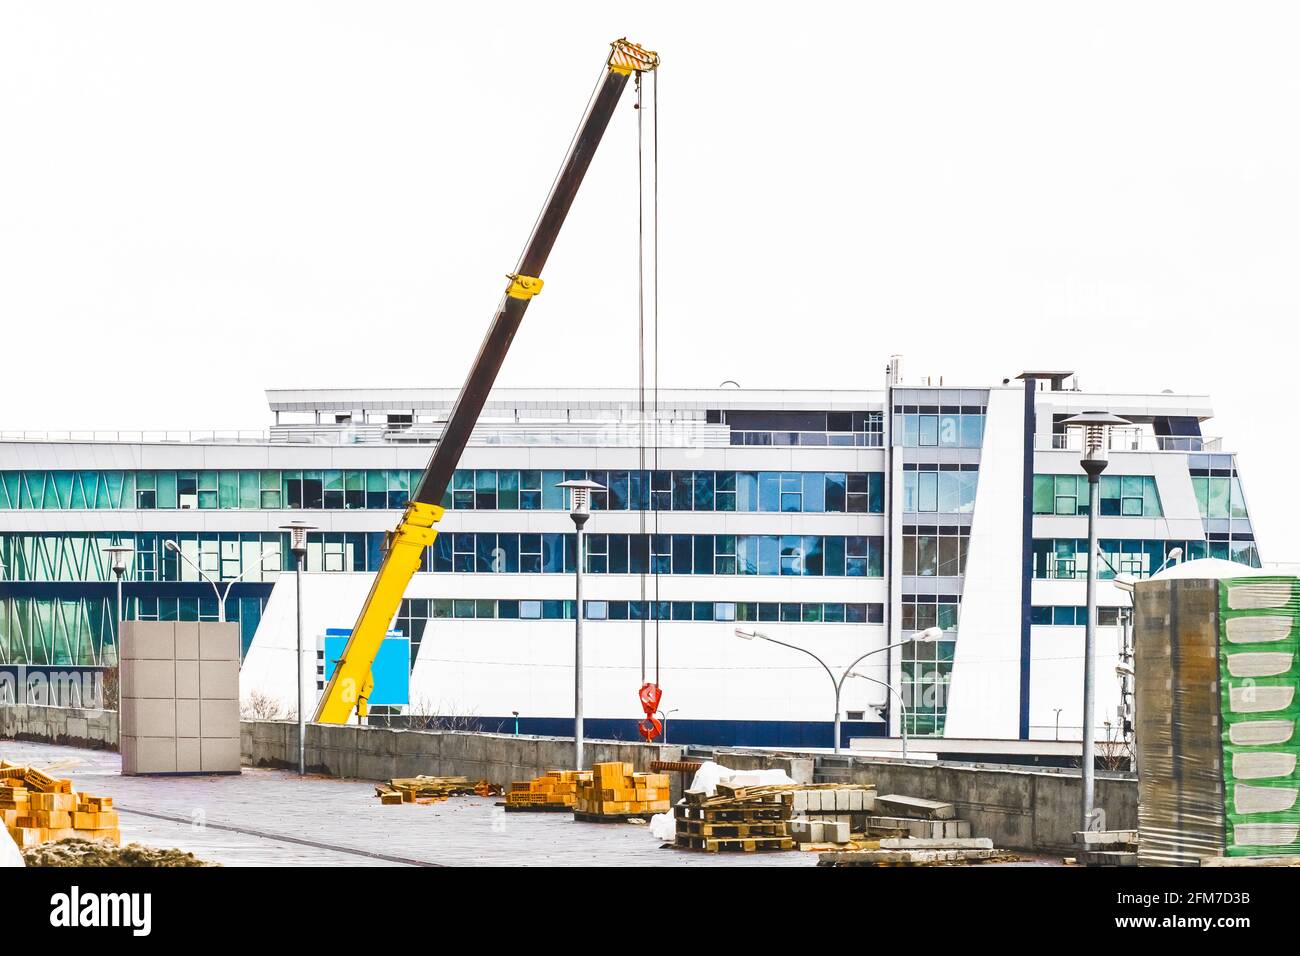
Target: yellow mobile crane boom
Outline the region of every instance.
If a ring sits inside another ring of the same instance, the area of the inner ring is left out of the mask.
[[[657,69],[658,55],[624,39],[613,41],[603,77],[589,105],[516,268],[509,276],[509,284],[419,483],[396,529],[387,535],[385,553],[357,621],[316,710],[314,722],[344,725],[356,709],[364,716],[372,682],[371,666],[411,580],[420,565],[423,551],[433,543],[437,533],[434,526],[444,514],[440,503],[529,303],[542,287],[541,273],[594,154],[631,75]]]

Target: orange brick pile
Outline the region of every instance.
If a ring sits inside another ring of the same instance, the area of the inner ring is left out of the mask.
[[[561,807],[574,808],[578,787],[581,782],[590,782],[594,774],[590,771],[553,770],[531,781],[517,781],[512,783],[510,791],[506,796],[506,806],[511,809],[557,809]]]
[[[20,849],[74,837],[99,840],[120,844],[118,816],[109,797],[98,797],[74,792],[70,780],[52,777],[34,768],[17,766],[0,760],[0,817]]]
[[[574,805],[575,813],[589,816],[613,818],[654,814],[666,812],[670,809],[669,775],[665,773],[636,773],[630,763],[611,762],[593,764],[592,780],[579,782]]]

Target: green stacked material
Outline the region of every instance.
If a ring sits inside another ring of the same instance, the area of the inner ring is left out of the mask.
[[[1300,735],[1296,734],[1300,711],[1300,605],[1297,579],[1290,577],[1252,577],[1219,582],[1219,650],[1225,816],[1225,849],[1228,856],[1264,856],[1300,854]]]

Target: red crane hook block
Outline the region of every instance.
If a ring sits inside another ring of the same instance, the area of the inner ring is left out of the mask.
[[[656,716],[662,696],[662,689],[651,681],[642,685],[638,693],[640,703],[646,715],[646,719],[639,722],[638,731],[647,742],[651,742],[662,734],[663,727],[661,721]]]

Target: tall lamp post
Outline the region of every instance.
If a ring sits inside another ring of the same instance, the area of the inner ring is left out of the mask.
[[[1093,719],[1095,691],[1095,652],[1097,617],[1096,595],[1097,563],[1095,557],[1098,552],[1097,521],[1099,506],[1099,478],[1108,465],[1109,430],[1113,427],[1132,424],[1128,420],[1105,411],[1087,411],[1064,420],[1063,425],[1079,427],[1083,430],[1083,456],[1080,463],[1087,476],[1089,487],[1088,538],[1086,593],[1087,615],[1085,634],[1084,663],[1082,765],[1081,830],[1088,831],[1093,815],[1095,793],[1095,747]]]
[[[861,679],[882,686],[897,699],[900,705],[900,716],[905,712],[906,704],[900,692],[890,683],[862,674],[851,672],[847,676]],[[908,755],[908,737],[905,716],[900,722],[902,746],[901,756],[906,759]],[[884,717],[888,702],[888,694],[885,703],[876,707],[879,714]]]
[[[242,580],[244,576],[255,568],[261,568],[263,562],[270,556],[279,554],[279,548],[274,546],[263,551],[255,565],[251,565],[225,584],[224,588],[220,587],[216,581],[195,562],[185,555],[175,540],[168,539],[164,544],[165,549],[173,553],[188,565],[205,581],[214,589],[218,602],[218,622],[225,623],[225,606],[232,586]]]
[[[120,641],[120,629],[125,616],[123,602],[123,579],[134,551],[133,546],[120,544],[105,547],[101,550],[110,556],[112,570],[116,583],[116,620]]]
[[[868,657],[896,648],[913,641],[922,642],[938,641],[942,636],[942,629],[938,627],[930,627],[916,633],[911,637],[864,653],[847,666],[838,678],[822,658],[803,647],[777,640],[763,633],[736,628],[734,633],[737,637],[747,640],[759,639],[798,651],[814,658],[823,668],[832,682],[835,700],[833,753],[840,754],[840,743],[841,711],[840,705],[841,693],[845,682],[857,664]],[[907,715],[900,710],[900,727],[906,741],[906,731],[904,725]]]
[[[306,726],[304,692],[302,593],[301,585],[303,568],[307,551],[307,533],[316,527],[305,521],[295,520],[280,526],[280,530],[289,532],[290,538],[290,549],[294,556],[295,563],[296,619],[297,643],[297,665],[296,669],[297,683],[298,750],[298,773],[305,776],[305,740]]]
[[[570,515],[576,528],[575,588],[575,674],[574,761],[575,770],[583,770],[583,645],[582,641],[583,613],[582,584],[584,567],[584,527],[590,516],[590,496],[593,491],[604,491],[605,487],[595,482],[583,479],[561,481],[557,486],[570,489]]]

